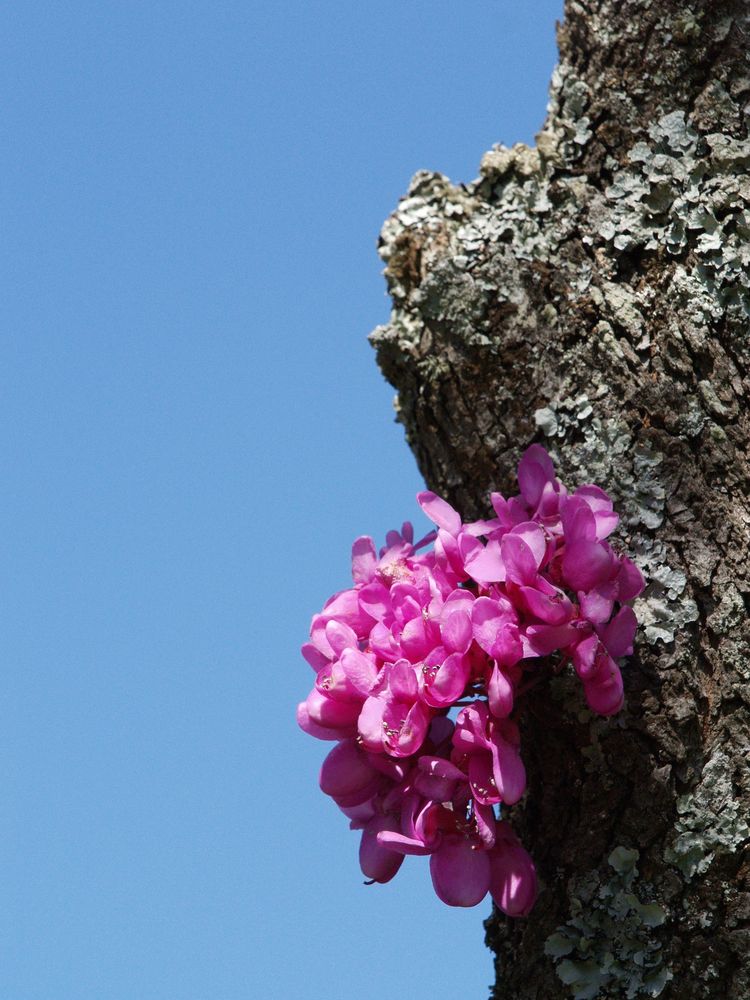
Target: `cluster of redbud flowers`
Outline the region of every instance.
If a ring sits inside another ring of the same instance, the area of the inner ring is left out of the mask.
[[[437,529],[415,544],[411,523],[389,533],[379,554],[369,536],[356,539],[352,555],[353,587],[335,594],[312,620],[310,639],[301,652],[317,674],[312,690],[298,708],[298,724],[310,735],[336,743],[321,766],[320,785],[361,833],[360,865],[367,879],[385,883],[395,875],[407,854],[429,856],[433,886],[440,899],[453,906],[476,906],[489,892],[499,908],[513,917],[528,914],[538,893],[535,866],[500,810],[519,802],[527,786],[517,722],[519,694],[553,653],[558,666],[571,661],[593,713],[614,715],[623,705],[623,685],[617,659],[631,653],[637,620],[629,604],[645,586],[638,567],[604,541],[619,523],[610,498],[596,485],[582,485],[571,494],[556,477],[552,460],[540,445],[531,445],[518,466],[519,496],[490,495],[495,517],[465,524],[454,508],[430,491],[418,494],[418,503]]]

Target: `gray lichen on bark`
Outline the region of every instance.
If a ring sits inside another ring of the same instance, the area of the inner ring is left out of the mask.
[[[545,954],[557,962],[557,976],[582,1000],[590,1000],[605,991],[628,997],[659,996],[672,977],[664,959],[662,944],[651,931],[665,922],[666,912],[657,902],[644,903],[638,896],[638,851],[617,846],[608,857],[608,871],[603,875],[597,871],[586,873],[571,880],[566,890],[571,903],[571,914],[567,923],[545,941]]]
[[[526,921],[489,920],[488,942],[497,954],[495,998],[651,996],[745,1000],[750,997],[750,830],[750,414],[750,2],[744,0],[568,0],[548,114],[535,146],[495,147],[483,156],[477,181],[455,186],[439,173],[420,172],[383,230],[380,247],[393,304],[391,321],[372,335],[382,370],[398,391],[397,410],[426,481],[470,516],[484,515],[490,489],[509,489],[517,456],[533,439],[545,442],[569,485],[593,480],[610,490],[623,517],[618,541],[644,568],[649,587],[636,606],[642,625],[636,656],[625,666],[627,706],[622,718],[603,722],[586,713],[571,679],[528,695],[522,720],[530,793],[512,816],[537,861],[545,885],[533,914]],[[626,888],[609,860],[615,851],[633,851],[638,873]],[[625,936],[609,909],[623,895],[633,897],[621,915],[630,930]],[[644,907],[657,906],[665,919],[637,926]],[[587,919],[598,921],[592,936],[576,927]]]

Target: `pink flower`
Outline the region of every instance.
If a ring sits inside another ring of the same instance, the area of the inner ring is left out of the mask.
[[[496,905],[509,916],[518,917],[527,915],[533,907],[537,893],[537,880],[536,871],[533,861],[507,823],[503,821],[496,824],[496,846],[491,855],[490,892]]]
[[[501,803],[512,805],[519,801],[525,791],[526,783],[525,769],[520,757],[520,737],[517,726],[509,719],[497,720],[491,716],[486,704],[478,701],[460,711],[453,737],[454,761],[465,761],[473,798],[482,805],[491,805]]]
[[[361,870],[366,877],[376,882],[385,883],[391,880],[399,870],[404,859],[404,855],[396,852],[381,844],[380,837],[383,832],[394,830],[398,824],[397,818],[390,814],[377,814],[364,827],[360,843],[359,858]]]
[[[614,714],[622,708],[624,699],[622,677],[619,668],[595,633],[581,640],[573,649],[572,658],[575,669],[582,681],[587,702],[592,711],[605,716]]]
[[[411,523],[388,533],[380,551],[367,535],[352,544],[352,587],[336,593],[312,619],[309,640],[301,649],[315,676],[311,691],[297,709],[298,724],[307,734],[335,743],[320,769],[320,786],[360,833],[360,865],[367,880],[384,884],[396,875],[405,855],[429,856],[434,891],[449,905],[474,906],[490,893],[496,905],[511,917],[527,915],[538,892],[534,865],[504,816],[525,794],[526,782],[518,723],[530,672],[541,682],[545,662],[558,671],[570,661],[580,680],[591,711],[610,716],[624,705],[623,681],[618,661],[632,653],[637,623],[630,603],[645,584],[639,569],[607,541],[619,524],[610,497],[596,485],[584,484],[571,494],[556,476],[552,460],[540,445],[531,445],[518,463],[518,496],[490,495],[494,516],[466,523],[449,502],[427,490],[417,500],[436,528],[415,544]],[[459,708],[455,726],[446,713]]]
[[[470,907],[476,905],[483,900],[489,889],[491,869],[488,852],[478,850],[470,838],[459,834],[452,837],[445,838],[439,849],[430,857],[430,871],[435,892],[442,901],[453,906]]]
[[[510,916],[518,917],[527,915],[533,906],[537,892],[536,871],[532,860],[505,822],[496,822],[492,848],[486,851],[469,835],[458,833],[446,835],[430,859],[430,870],[435,891],[441,900],[452,906],[471,907],[481,902],[489,891],[498,907]]]
[[[334,747],[325,759],[321,767],[319,782],[322,791],[333,798],[342,808],[360,805],[373,797],[383,784],[384,775],[373,766],[367,755],[358,745],[355,739],[348,739],[340,742]]]
[[[419,690],[415,669],[407,660],[401,659],[394,664],[385,666],[380,678],[380,690],[367,698],[358,714],[359,738],[367,749],[376,752],[386,752],[396,757],[410,756],[419,749],[426,735],[431,716],[430,710],[418,700]]]

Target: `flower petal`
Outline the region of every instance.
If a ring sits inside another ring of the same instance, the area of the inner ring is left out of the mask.
[[[498,836],[494,850],[490,852],[490,891],[495,904],[506,914],[513,917],[526,916],[533,907],[537,893],[537,879],[535,866],[530,856],[514,837],[515,843]],[[498,823],[498,827],[503,827],[505,823]]]
[[[402,724],[396,746],[391,745],[391,753],[395,756],[409,756],[419,750],[425,738],[431,717],[430,709],[418,702],[411,707]]]
[[[517,584],[532,584],[537,575],[538,563],[535,554],[525,540],[520,536],[509,532],[501,538],[500,546],[502,558],[505,568],[505,579]]]
[[[413,662],[417,662],[425,657],[431,648],[435,645],[436,629],[433,623],[427,623],[421,614],[407,622],[403,629],[400,640],[402,653]]]
[[[617,577],[618,587],[618,596],[620,601],[624,602],[631,601],[641,593],[645,586],[645,581],[641,572],[635,564],[628,558],[623,556],[620,561],[620,569]]]
[[[506,570],[501,551],[501,543],[493,538],[484,546],[478,539],[463,532],[459,539],[459,547],[465,570],[477,583],[484,585],[494,582],[503,582],[506,577]]]
[[[512,712],[514,701],[514,690],[512,682],[499,666],[495,666],[492,671],[488,687],[488,699],[490,710],[496,718],[507,718]]]
[[[311,721],[325,728],[338,728],[347,727],[355,724],[360,713],[361,704],[333,699],[314,688],[310,693],[306,701],[307,711]]]
[[[359,602],[363,611],[380,623],[391,613],[391,602],[388,588],[380,580],[376,580],[359,590]]]
[[[593,542],[597,540],[597,527],[594,513],[585,499],[574,494],[561,504],[561,520],[566,543],[571,543],[575,541],[588,541]]]
[[[632,608],[624,606],[604,628],[601,635],[602,640],[610,655],[615,659],[624,656],[631,655],[633,651],[633,642],[637,626],[637,619]]]
[[[540,444],[532,444],[524,453],[519,463],[517,476],[523,498],[532,508],[536,508],[540,500],[545,483],[554,480],[555,476],[554,466],[550,457],[546,450]]]
[[[502,802],[512,805],[519,801],[523,795],[526,787],[526,774],[518,745],[510,742],[496,732],[492,736],[490,744],[493,760],[493,772],[495,784]]]
[[[435,848],[427,845],[423,842],[417,839],[408,837],[400,833],[388,830],[378,834],[378,843],[392,851],[397,852],[403,855],[409,855],[424,856],[432,854]]]
[[[374,575],[377,561],[376,550],[373,540],[368,536],[361,536],[355,540],[352,546],[352,574],[354,582],[358,584],[365,584],[371,581]]]
[[[444,529],[451,535],[456,536],[460,530],[462,523],[460,515],[451,505],[431,491],[425,491],[417,494],[417,501],[427,517],[440,528]]]
[[[498,600],[487,597],[480,597],[474,603],[472,610],[472,627],[474,639],[484,651],[491,656],[501,630],[506,624],[516,624],[517,617],[510,603],[504,599]]]
[[[328,619],[334,618],[343,623],[350,626],[358,635],[366,635],[374,623],[371,616],[361,608],[359,598],[359,592],[354,589],[349,589],[333,596],[325,605],[323,609],[324,616]]]
[[[481,701],[476,701],[462,709],[457,718],[452,740],[453,744],[460,752],[473,754],[478,750],[488,748],[489,742],[486,733],[486,727],[489,717],[489,712],[486,704]]]
[[[604,490],[592,484],[586,484],[577,488],[574,496],[583,498],[593,513],[596,527],[596,538],[601,541],[610,535],[615,529],[619,522],[619,516],[613,510],[612,500]]]
[[[475,801],[473,804],[473,815],[476,828],[477,834],[484,848],[488,850],[494,846],[496,835],[496,823],[494,810],[492,806],[488,805],[481,805]]]
[[[537,569],[541,566],[545,557],[547,546],[546,538],[543,530],[538,523],[531,521],[527,521],[516,525],[508,535],[520,537],[532,552]]]
[[[468,610],[459,609],[442,617],[440,629],[443,644],[448,651],[458,653],[466,653],[471,643],[472,637],[472,620]]]
[[[345,796],[369,786],[379,775],[371,765],[366,755],[358,746],[355,739],[347,739],[342,741],[329,752],[320,767],[319,784],[322,791],[332,797]]]
[[[501,796],[496,784],[493,769],[493,762],[491,754],[484,752],[470,754],[468,768],[468,774],[470,787],[473,798],[482,805],[492,805],[501,802]]]
[[[591,681],[584,682],[584,691],[587,702],[592,711],[603,716],[613,715],[620,711],[624,703],[624,693],[621,673],[618,666],[611,658],[607,657],[604,670]]]
[[[388,686],[390,691],[395,698],[402,701],[411,702],[415,701],[419,692],[415,668],[408,660],[402,659],[391,666],[388,675]]]
[[[307,707],[307,701],[298,704],[296,716],[299,727],[307,734],[319,739],[326,741],[337,741],[341,739],[343,735],[348,735],[337,728],[328,728],[320,725],[311,719]]]
[[[351,627],[337,620],[329,620],[325,626],[325,631],[326,637],[332,649],[338,658],[346,648],[358,648],[357,635]]]
[[[476,849],[472,842],[466,838],[445,840],[430,859],[430,870],[435,892],[441,900],[449,905],[467,907],[477,905],[485,896],[489,888],[490,876],[490,862],[486,851]]]
[[[563,575],[567,584],[575,591],[587,591],[598,586],[611,578],[616,567],[616,562],[612,552],[605,544],[583,540],[576,540],[565,546],[562,562]]]
[[[301,648],[302,655],[312,668],[317,672],[329,663],[329,658],[325,656],[311,643],[305,643]]]
[[[610,581],[603,584],[587,592],[582,591],[578,593],[581,615],[593,624],[600,624],[609,620],[612,614],[617,587],[615,583]]]
[[[545,583],[547,582],[541,576],[536,581],[538,586],[524,586],[519,589],[526,609],[531,616],[547,624],[554,625],[560,625],[569,620],[573,614],[573,607],[568,597],[561,591]]]
[[[600,650],[600,640],[596,634],[590,634],[577,643],[572,652],[572,661],[577,674],[581,679],[585,681],[593,677],[598,670],[597,657]]]
[[[341,667],[352,688],[362,696],[367,697],[372,691],[377,681],[379,676],[377,667],[373,659],[357,649],[345,649],[341,657]]]
[[[366,699],[360,712],[357,725],[362,744],[366,749],[375,752],[383,751],[383,740],[384,736],[383,719],[386,706],[384,698],[371,696]]]
[[[369,640],[369,650],[384,661],[393,661],[399,657],[399,646],[390,629],[381,622],[377,622],[373,627],[370,633]]]
[[[425,683],[422,695],[425,702],[435,708],[447,708],[460,698],[469,679],[470,671],[469,661],[460,653],[453,653],[445,659],[439,667],[430,681]]]
[[[575,640],[580,634],[572,623],[568,623],[561,625],[529,625],[522,636],[523,650],[524,657],[545,656],[557,649],[563,648]]]
[[[403,854],[397,853],[380,844],[377,837],[381,832],[388,831],[396,832],[398,825],[395,817],[388,815],[377,815],[364,828],[360,844],[359,859],[361,870],[366,877],[380,883],[385,883],[389,881],[395,876],[404,860]]]

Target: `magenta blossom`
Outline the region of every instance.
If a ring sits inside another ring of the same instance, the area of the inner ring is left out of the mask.
[[[436,529],[416,543],[410,523],[388,534],[380,551],[369,537],[357,538],[352,548],[352,586],[334,595],[312,619],[310,638],[301,651],[315,674],[311,691],[298,708],[297,719],[305,733],[334,743],[320,770],[320,786],[361,834],[359,864],[368,882],[386,883],[396,875],[406,855],[428,856],[433,886],[440,899],[453,906],[474,906],[489,894],[502,911],[517,918],[528,914],[538,893],[535,866],[505,816],[525,796],[526,782],[518,723],[526,688],[545,678],[544,663],[559,671],[569,662],[580,679],[590,711],[607,716],[619,711],[625,699],[620,661],[632,653],[637,622],[630,604],[645,585],[639,569],[609,541],[620,520],[608,495],[596,485],[586,483],[570,493],[556,476],[552,460],[540,445],[530,446],[518,466],[519,495],[508,498],[492,493],[492,517],[467,523],[449,503],[429,490],[418,495],[419,504]]]

